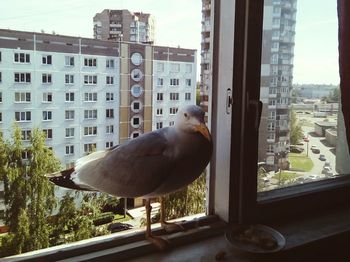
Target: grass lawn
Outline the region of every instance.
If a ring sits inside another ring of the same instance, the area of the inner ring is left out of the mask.
[[[311,159],[304,154],[293,153],[289,153],[289,160],[291,164],[291,168],[296,169],[298,169],[306,172],[310,171],[313,167],[313,163]]]
[[[114,218],[114,220],[117,220],[117,222],[124,222],[130,220],[131,220],[131,216],[130,218],[127,214],[125,218],[124,217],[123,215],[116,214]]]
[[[301,176],[296,173],[292,172],[290,172],[282,171],[281,173],[281,178],[279,173],[280,172],[275,173],[275,175],[271,178],[277,179],[275,180],[279,180],[280,177],[281,179],[281,180],[285,180],[285,181],[293,179],[299,176]]]

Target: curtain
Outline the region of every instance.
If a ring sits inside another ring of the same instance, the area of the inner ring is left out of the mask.
[[[349,148],[350,142],[350,0],[338,0],[338,21],[339,25],[338,30],[339,52],[339,68],[340,80],[341,100],[342,110],[344,118],[344,122],[346,131],[346,136]]]

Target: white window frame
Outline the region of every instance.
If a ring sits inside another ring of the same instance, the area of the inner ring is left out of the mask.
[[[15,121],[18,122],[31,122],[31,111],[15,111]]]
[[[31,93],[29,92],[15,92],[15,103],[30,103],[31,101]]]
[[[31,73],[27,72],[14,72],[14,83],[31,83]],[[18,75],[18,77],[15,76]]]
[[[84,127],[83,134],[85,136],[97,136],[97,126],[86,126],[88,127]]]
[[[105,110],[106,114],[106,118],[109,119],[113,119],[114,117],[114,109],[109,108]]]
[[[106,101],[109,102],[114,101],[114,93],[112,92],[106,92]]]
[[[30,62],[30,54],[28,53],[22,52],[18,52],[20,53],[15,52],[14,55],[14,63],[22,63],[29,64]]]
[[[65,102],[74,102],[75,100],[75,93],[73,92],[66,92],[65,95]]]
[[[66,145],[65,148],[65,155],[74,155],[74,145]]]
[[[65,128],[65,138],[72,138],[74,137],[75,129],[74,127],[67,127],[69,128]]]
[[[106,76],[106,85],[114,85],[114,76]]]
[[[52,78],[52,74],[50,73],[42,73],[42,84],[52,84],[53,80]]]
[[[65,74],[65,85],[73,85],[74,83],[74,74]]]
[[[98,114],[97,109],[87,109],[89,110],[84,110],[84,120],[96,120],[98,116]]]
[[[68,67],[73,67],[74,65],[74,58],[75,60],[74,56],[65,56],[65,66]]]
[[[45,65],[52,65],[52,55],[46,54],[48,55],[42,55],[42,64]]]
[[[84,75],[84,77],[83,81],[84,85],[97,85],[98,79],[97,80],[97,75]]]
[[[84,58],[84,66],[87,67],[97,67],[97,58]]]
[[[52,92],[44,92],[42,98],[42,102],[45,103],[52,103],[53,101],[53,96]]]
[[[42,130],[45,135],[45,138],[48,139],[53,139],[53,129],[49,128],[50,129],[44,129]]]
[[[43,110],[42,113],[42,121],[52,121],[53,114],[52,110]]]
[[[169,115],[176,115],[178,111],[178,107],[170,107],[169,110]]]
[[[65,120],[66,120],[70,121],[75,119],[75,111],[73,110],[65,110]]]
[[[85,92],[84,95],[84,100],[82,101],[87,102],[97,102],[98,100],[98,96],[97,92]]]
[[[106,128],[106,134],[114,134],[114,125],[107,125]]]
[[[108,59],[107,57],[106,62],[106,68],[110,68],[111,69],[115,68],[115,60],[113,59]]]

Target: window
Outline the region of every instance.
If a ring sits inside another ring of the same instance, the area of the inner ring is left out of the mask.
[[[22,53],[14,53],[14,62],[19,63],[30,63],[30,54]]]
[[[52,56],[50,55],[43,55],[42,58],[42,64],[51,65],[52,63]]]
[[[97,100],[97,93],[95,92],[91,93],[84,93],[84,102],[96,102]]]
[[[84,75],[84,84],[87,85],[96,85],[97,83],[97,76],[95,75]]]
[[[2,103],[2,92],[0,92],[0,103]]]
[[[65,84],[74,84],[74,75],[70,74],[65,74]]]
[[[142,103],[139,101],[133,101],[131,105],[131,110],[136,113],[140,112],[142,108]]]
[[[31,93],[29,92],[15,92],[15,102],[19,103],[28,102],[26,103],[31,102]]]
[[[93,109],[91,110],[84,110],[84,119],[97,119],[97,109]]]
[[[114,83],[114,77],[112,76],[106,76],[106,84],[109,85],[113,85]]]
[[[92,136],[97,135],[97,126],[91,126],[87,127],[84,127],[84,136]]]
[[[26,150],[24,151],[22,151],[21,158],[22,156],[22,160],[27,160],[31,158],[31,152]]]
[[[158,116],[162,116],[163,114],[163,109],[161,108],[157,108],[156,111],[156,115]]]
[[[52,75],[50,74],[45,74],[47,73],[43,74],[42,75],[42,83],[45,84],[51,84],[52,82]]]
[[[106,118],[114,118],[114,109],[106,109]]]
[[[19,83],[30,83],[31,81],[31,73],[14,73],[14,82]]]
[[[114,132],[114,125],[107,125],[106,128],[106,134],[113,134]]]
[[[43,116],[42,120],[45,121],[51,121],[52,119],[52,111],[43,111],[42,114],[42,118]]]
[[[185,100],[189,101],[190,99],[191,101],[191,93],[185,93]]]
[[[74,66],[74,57],[72,56],[65,56],[65,66],[69,66],[70,67]]]
[[[43,133],[44,133],[46,139],[52,139],[53,137],[53,130],[51,129],[43,129]]]
[[[157,72],[164,72],[164,63],[158,62],[157,65]]]
[[[131,120],[131,124],[133,128],[139,128],[141,124],[141,117],[137,115],[136,115],[132,117]]]
[[[172,126],[176,123],[174,121],[169,121],[169,126]]]
[[[169,113],[170,115],[174,115],[178,112],[178,108],[176,107],[173,107],[169,108]]]
[[[186,79],[186,87],[191,87],[191,79]]]
[[[192,65],[190,64],[186,64],[186,73],[191,73],[192,71]]]
[[[173,72],[180,72],[180,64],[176,63],[171,63],[170,66],[170,71]]]
[[[84,66],[91,67],[96,67],[97,65],[97,59],[95,58],[84,58]]]
[[[65,120],[74,120],[74,110],[65,110]]]
[[[163,122],[157,122],[156,125],[156,129],[160,129],[163,128]]]
[[[106,101],[114,101],[114,93],[107,92],[106,95]]]
[[[142,87],[139,85],[133,85],[131,89],[131,94],[135,97],[140,97],[143,91]]]
[[[25,141],[29,141],[31,136],[31,130],[21,130],[21,140]]]
[[[170,86],[178,86],[179,84],[179,79],[170,79]]]
[[[48,102],[52,102],[53,100],[53,96],[51,92],[44,92],[43,95],[43,99],[42,101],[47,103]]]
[[[113,146],[113,141],[107,141],[106,144],[106,149],[112,148]]]
[[[2,81],[2,72],[0,72],[0,84]]]
[[[114,59],[106,59],[106,68],[114,68],[114,63],[115,65],[114,60]]]
[[[165,79],[161,78],[157,78],[157,86],[163,86],[163,82],[165,82],[163,80]]]
[[[87,153],[94,152],[92,151],[96,150],[97,146],[96,143],[86,143],[88,144],[84,144],[84,152]]]
[[[72,127],[68,128],[66,128],[65,131],[65,136],[66,138],[70,138],[74,137],[74,128]]]
[[[136,68],[137,69],[133,69],[131,72],[131,77],[133,80],[138,82],[139,81],[142,79],[143,75],[142,71],[140,69]]]
[[[132,139],[137,137],[141,135],[143,133],[140,131],[135,131],[131,133],[130,138]]]
[[[31,112],[29,111],[22,111],[18,112],[15,112],[15,121],[20,122],[24,122],[31,121]]]
[[[74,102],[74,92],[68,92],[70,93],[65,93],[65,101],[68,102]]]
[[[170,93],[169,99],[172,101],[178,101],[179,99],[179,93]]]
[[[74,153],[74,145],[66,145],[65,148],[65,154],[68,155],[73,155]]]
[[[163,93],[157,93],[157,101],[163,101]]]

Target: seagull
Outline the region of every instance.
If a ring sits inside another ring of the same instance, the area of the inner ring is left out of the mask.
[[[161,249],[165,249],[168,243],[165,239],[153,235],[151,229],[151,210],[150,199],[160,197],[160,218],[161,226],[165,228],[171,228],[172,224],[165,221],[164,206],[164,196],[185,187],[199,177],[211,159],[212,149],[212,139],[204,120],[204,112],[199,106],[189,105],[180,110],[177,114],[174,125],[146,133],[108,150],[94,152],[77,160],[74,167],[48,175],[50,181],[59,186],[78,190],[97,191],[104,192],[114,196],[132,198],[140,197],[145,199],[146,219],[146,238]]]

